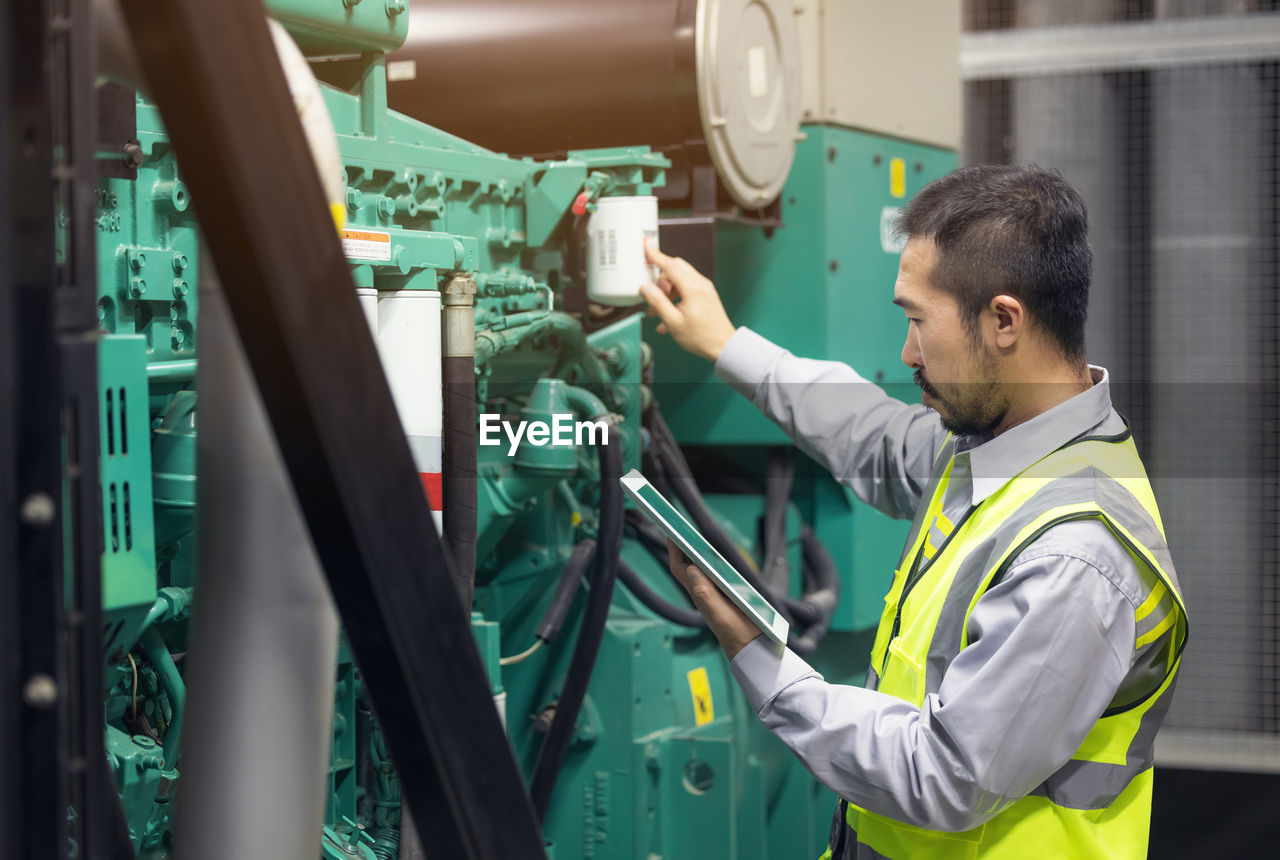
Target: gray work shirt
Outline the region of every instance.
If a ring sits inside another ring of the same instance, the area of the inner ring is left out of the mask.
[[[979,599],[967,622],[970,644],[949,665],[937,693],[929,694],[921,707],[870,689],[828,683],[798,655],[759,636],[734,657],[731,670],[760,718],[794,752],[817,779],[845,799],[874,812],[927,829],[958,831],[978,826],[1043,782],[1069,759],[1118,692],[1159,681],[1147,658],[1167,645],[1169,635],[1135,650],[1135,612],[1155,586],[1154,574],[1139,564],[1100,521],[1086,520],[1053,526],[1019,555],[1003,580]],[[920,502],[946,433],[933,409],[896,400],[843,364],[799,358],[746,328],[737,329],[716,364],[716,374],[751,400],[805,451],[868,503],[894,517],[911,518]],[[1106,370],[1094,367],[1094,385],[1048,411],[993,438],[959,437],[943,510],[953,522],[1024,469],[1078,435],[1120,433],[1125,426],[1111,404]],[[890,570],[848,572],[889,580]]]

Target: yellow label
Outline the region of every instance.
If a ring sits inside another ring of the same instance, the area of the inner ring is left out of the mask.
[[[906,194],[906,168],[905,161],[900,158],[893,158],[890,162],[890,187],[891,195],[896,198],[903,198]]]
[[[688,672],[687,676],[692,698],[695,720],[695,724],[701,726],[714,721],[714,709],[708,675],[705,667],[699,667]]]

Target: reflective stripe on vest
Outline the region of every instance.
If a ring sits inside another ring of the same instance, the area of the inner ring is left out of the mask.
[[[1170,645],[1162,650],[1163,682],[1126,700],[1114,700],[1067,763],[1024,798],[1010,799],[1000,813],[980,827],[958,834],[921,829],[842,802],[838,816],[845,829],[828,850],[833,860],[869,857],[951,858],[956,857],[1015,858],[1034,856],[1145,857],[1149,820],[1154,736],[1169,705],[1188,625],[1155,499],[1130,434],[1116,436],[1080,439],[1053,452],[1011,480],[949,528],[937,524],[954,457],[954,441],[947,437],[890,590],[873,645],[869,685],[919,706],[940,687],[944,672],[967,643],[967,620],[981,596],[1001,581],[1016,558],[1051,527],[1074,520],[1097,519],[1108,527],[1140,566],[1152,573],[1153,588],[1135,612],[1135,650],[1170,634]]]

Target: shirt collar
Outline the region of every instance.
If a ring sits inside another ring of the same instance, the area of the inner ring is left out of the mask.
[[[995,437],[963,436],[957,438],[956,458],[968,458],[971,475],[972,504],[976,506],[1001,488],[1012,478],[1045,456],[1078,436],[1086,434],[1101,425],[1113,412],[1109,389],[1109,374],[1105,368],[1089,365],[1094,384],[1089,388],[1033,418]]]

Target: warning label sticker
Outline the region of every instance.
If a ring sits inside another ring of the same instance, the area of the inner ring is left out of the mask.
[[[384,262],[391,262],[391,245],[389,233],[354,229],[345,229],[342,233],[342,240],[345,256],[350,259]]]
[[[687,672],[687,677],[691,693],[693,705],[695,724],[699,726],[712,722],[714,718],[714,709],[708,675],[704,666]]]

